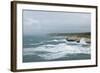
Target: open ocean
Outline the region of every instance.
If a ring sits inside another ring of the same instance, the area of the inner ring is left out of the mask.
[[[64,37],[58,36],[59,37],[55,36],[57,37],[45,36],[23,36],[23,62],[37,62],[52,61],[58,61],[73,60],[82,60],[91,59],[91,53],[90,44],[89,46],[85,46],[77,43],[78,42],[73,41],[75,42],[70,42],[65,39]]]

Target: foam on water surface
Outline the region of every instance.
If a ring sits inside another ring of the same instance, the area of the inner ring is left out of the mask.
[[[91,50],[90,52],[90,47],[86,47],[78,45],[73,45],[75,46],[69,45],[68,45],[65,43],[61,43],[59,44],[54,45],[50,44],[43,45],[33,48],[26,48],[22,51],[24,52],[23,55],[35,55],[39,56],[44,59],[49,60],[60,58],[66,56],[70,54],[90,54]],[[38,53],[38,52],[42,52],[43,53]],[[57,43],[57,40],[56,41]]]

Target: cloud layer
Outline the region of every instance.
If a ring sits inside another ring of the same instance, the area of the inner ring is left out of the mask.
[[[24,35],[34,35],[41,34],[56,33],[69,33],[74,32],[72,33],[77,32],[90,32],[91,28],[90,30],[91,26],[91,14],[89,13],[80,13],[64,12],[58,12],[42,11],[37,11],[27,10],[23,10],[23,29]]]

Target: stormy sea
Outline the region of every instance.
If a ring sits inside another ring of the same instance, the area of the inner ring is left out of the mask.
[[[84,60],[91,59],[91,49],[89,44],[87,43],[84,44],[85,41],[84,40],[80,40],[80,42],[74,41],[69,41],[62,36],[51,37],[49,36],[24,36],[23,39],[23,62],[38,62],[53,61],[63,61],[67,60],[65,61],[70,60]]]

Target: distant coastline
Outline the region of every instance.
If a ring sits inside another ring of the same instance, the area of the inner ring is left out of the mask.
[[[81,33],[51,33],[47,35],[52,36],[62,36],[67,40],[71,41],[75,41],[79,42],[81,38],[84,38],[87,43],[91,43],[91,33],[89,32],[83,32]]]

